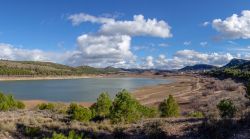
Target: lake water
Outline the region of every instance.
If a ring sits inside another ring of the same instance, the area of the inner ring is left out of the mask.
[[[0,81],[0,90],[7,94],[13,94],[15,98],[20,99],[26,99],[24,100],[35,99],[53,101],[61,101],[65,102],[80,101],[91,102],[96,100],[100,93],[105,91],[109,93],[113,98],[116,93],[122,89],[126,89],[132,91],[136,89],[144,86],[168,83],[173,82],[170,80],[162,79],[140,78],[87,78],[85,79],[78,79],[56,80],[41,80],[19,81]]]

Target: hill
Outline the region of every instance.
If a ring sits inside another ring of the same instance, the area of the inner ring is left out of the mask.
[[[14,61],[4,60],[0,60],[0,75],[18,75],[41,76],[48,76],[55,75],[53,76],[72,75],[92,74],[104,74],[117,72],[120,70],[118,69],[109,67],[107,68],[97,68],[86,66],[72,67],[60,64],[53,63],[49,62],[27,61]]]
[[[229,63],[222,67],[218,69],[213,70],[210,72],[207,73],[215,77],[222,78],[231,78],[243,81],[244,82],[248,82],[250,78],[250,61],[241,59],[232,59]]]
[[[250,61],[242,59],[237,59],[236,58],[232,59],[229,63],[222,67],[225,68],[231,68],[236,67]]]
[[[204,64],[198,64],[191,66],[187,66],[179,70],[180,71],[204,71],[205,69],[205,71],[214,69],[218,68],[216,66]]]

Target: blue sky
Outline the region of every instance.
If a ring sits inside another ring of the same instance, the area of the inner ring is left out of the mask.
[[[239,58],[250,59],[250,2],[238,0],[219,0],[221,1],[211,0],[204,1],[198,0],[192,0],[188,1],[178,0],[128,0],[124,1],[110,0],[104,0],[100,1],[92,0],[76,0],[72,1],[64,0],[39,0],[35,1],[31,0],[2,0],[0,6],[0,49],[0,58],[12,60],[27,60],[50,61],[76,66],[81,65],[88,65],[98,67],[112,66],[119,67],[158,68],[167,69],[180,68],[184,66],[202,63],[220,66],[226,63],[233,58]],[[142,22],[136,21],[133,16],[142,18]],[[81,19],[80,23],[75,24],[73,23]],[[102,21],[99,19],[104,19],[109,21]],[[155,24],[149,23],[154,20]],[[135,25],[132,28],[129,24]],[[234,18],[233,14],[238,14]],[[108,30],[103,29],[108,26]]]

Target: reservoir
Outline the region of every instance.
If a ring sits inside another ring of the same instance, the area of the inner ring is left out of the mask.
[[[23,100],[34,100],[32,99],[39,100],[55,101],[70,102],[80,102],[78,101],[91,102],[96,101],[96,97],[97,98],[101,92],[108,92],[112,98],[121,90],[124,89],[131,91],[141,87],[154,85],[171,83],[173,80],[163,79],[141,78],[85,78],[83,79],[76,79],[54,80],[44,80],[10,81],[0,81],[0,91],[6,94],[12,94],[15,98]]]

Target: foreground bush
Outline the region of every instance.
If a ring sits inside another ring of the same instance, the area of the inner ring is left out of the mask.
[[[24,109],[25,107],[24,103],[23,103],[20,101],[15,100],[13,96],[11,95],[4,95],[4,94],[0,92],[0,110],[3,111],[11,110],[16,109]]]
[[[204,117],[204,114],[203,113],[198,111],[196,111],[188,113],[188,117],[202,118]]]
[[[112,105],[112,101],[110,97],[107,93],[102,93],[98,98],[96,103],[93,105],[92,105],[90,109],[92,110],[92,112],[93,116],[101,118],[105,118],[109,116],[110,112],[110,109]]]
[[[180,112],[178,104],[175,100],[172,95],[169,95],[168,99],[166,99],[160,104],[159,109],[161,113],[161,116],[164,117],[175,117],[180,115]]]
[[[138,108],[138,102],[130,95],[128,91],[124,90],[123,90],[117,94],[114,100],[113,105],[111,108],[110,118],[113,123],[119,123],[117,122],[126,123],[134,122],[139,119],[140,119],[141,114],[137,108]]]
[[[49,110],[53,111],[55,108],[55,104],[51,103],[46,103],[48,104],[45,103],[40,104],[38,106],[39,110]]]
[[[76,134],[73,130],[69,132],[68,136],[65,135],[61,133],[58,133],[54,132],[51,138],[46,138],[49,139],[82,139],[83,137],[82,133],[81,135]]]
[[[82,121],[82,122],[84,121],[88,121],[92,118],[92,114],[91,110],[82,106],[78,105],[74,103],[70,104],[70,106],[68,110],[68,114],[69,114],[71,119],[74,120]]]
[[[220,116],[223,118],[230,118],[234,117],[234,116],[236,113],[236,108],[231,100],[227,99],[222,99],[224,100],[221,100],[217,106],[217,108],[218,108],[220,112]]]
[[[137,106],[140,113],[141,113],[141,117],[144,118],[152,118],[157,116],[158,114],[158,113],[157,109],[148,107],[146,106],[140,105],[138,102],[138,106]]]

